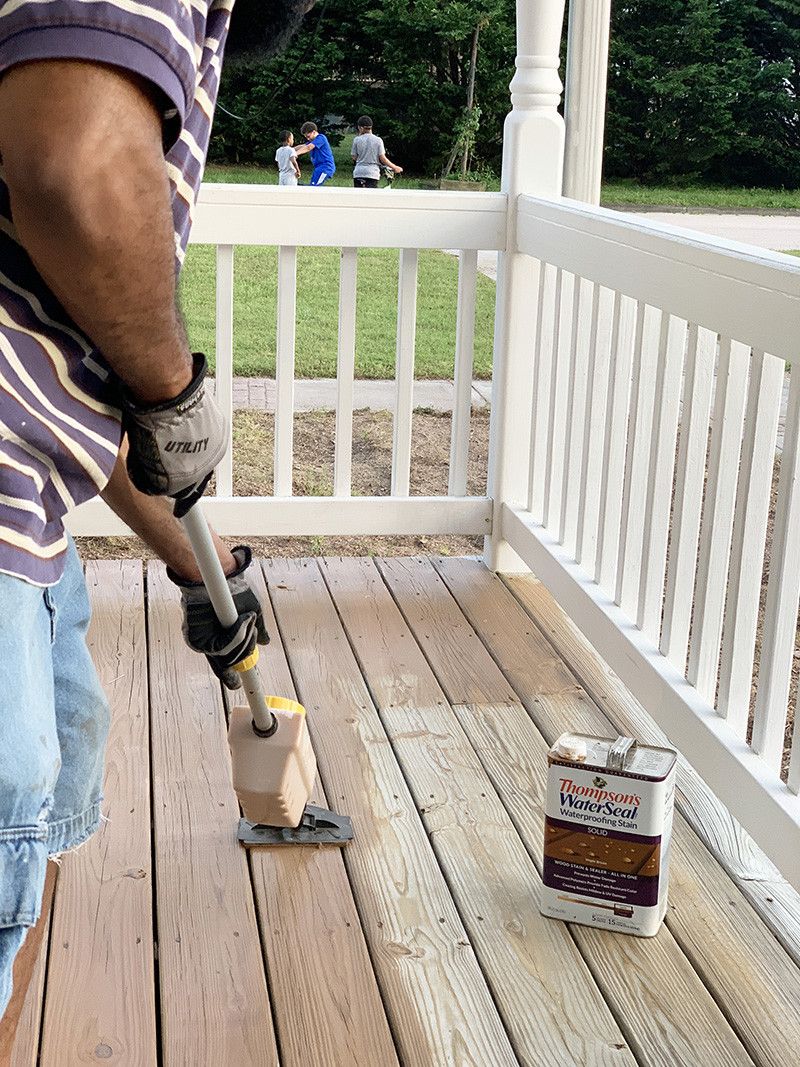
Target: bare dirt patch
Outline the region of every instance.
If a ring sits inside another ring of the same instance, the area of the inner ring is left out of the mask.
[[[258,555],[298,557],[317,555],[408,555],[429,554],[472,555],[482,551],[482,538],[450,536],[298,537],[283,538],[260,537],[247,539]],[[333,492],[335,413],[319,411],[295,414],[294,428],[293,492],[299,496],[327,496]],[[274,416],[258,411],[247,410],[234,413],[234,495],[270,495],[273,490]],[[390,413],[365,411],[354,413],[353,428],[352,492],[356,496],[381,496],[390,494],[393,424]],[[410,490],[412,497],[447,494],[451,424],[451,414],[417,410],[413,422]],[[485,494],[488,450],[489,415],[484,408],[472,412],[467,492],[472,495]],[[80,538],[78,544],[82,558],[153,558],[153,553],[137,538]]]

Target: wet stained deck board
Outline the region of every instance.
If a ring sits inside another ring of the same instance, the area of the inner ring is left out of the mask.
[[[334,1065],[378,1063],[383,1067],[397,1067],[396,1053],[347,874],[343,849],[306,847],[293,849],[252,849],[250,857],[263,946],[268,971],[282,1067],[306,1067],[315,1062]],[[262,573],[256,569],[253,579],[261,599],[271,644],[260,655],[260,674],[266,691],[294,699],[298,698]],[[329,807],[328,797],[318,778],[312,799],[318,806]]]
[[[769,1064],[776,1052],[794,1047],[800,971],[687,824],[673,858],[674,905],[668,926],[652,941],[562,925],[539,917],[541,806],[546,744],[553,730],[600,722],[609,706],[583,692],[562,659],[590,653],[545,642],[534,601],[494,580],[475,561],[265,560],[258,582],[273,643],[262,660],[266,687],[306,702],[321,773],[316,798],[354,816],[357,838],[346,850],[243,851],[235,840],[237,809],[230,782],[222,695],[205,662],[183,646],[177,593],[158,564],[147,565],[148,650],[144,646],[145,599],[140,564],[105,562],[87,568],[95,615],[90,642],[115,713],[105,787],[112,819],[86,848],[64,858],[47,961],[41,958],[13,1067],[73,1062],[206,1067],[283,1064],[299,1067],[526,1064]],[[751,1010],[733,994],[749,952],[756,981]],[[148,806],[152,776],[154,836]],[[711,922],[720,935],[702,937]]]
[[[40,1062],[45,1067],[94,1062],[152,1062],[156,1054],[150,817],[150,767],[143,567],[139,561],[99,561],[86,564],[86,582],[94,614],[87,640],[110,705],[111,723],[106,752],[103,811],[105,818],[97,834],[65,861],[54,900]]]
[[[183,642],[178,591],[166,576],[162,564],[147,565],[152,750],[153,810],[161,1031],[165,1062],[169,1065],[231,1063],[246,1067],[265,1067],[279,1063],[247,859],[234,834],[240,811],[232,788],[221,690],[204,658],[192,653]]]

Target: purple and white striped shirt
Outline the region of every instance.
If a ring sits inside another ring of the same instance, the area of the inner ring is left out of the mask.
[[[67,512],[102,491],[116,462],[121,436],[119,416],[103,355],[74,324],[39,275],[18,240],[11,213],[8,192],[0,164],[0,571],[39,585],[51,585],[61,577],[67,543],[62,519]],[[0,0],[0,73],[23,61],[60,58],[99,61],[147,76],[166,96],[165,129],[170,147],[165,161],[171,183],[177,266],[182,264],[205,161],[220,75],[221,56],[235,0]]]

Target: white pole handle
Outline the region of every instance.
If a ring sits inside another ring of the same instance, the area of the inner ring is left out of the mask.
[[[229,628],[237,623],[238,615],[229,587],[206,521],[200,506],[196,503],[181,520],[190,542],[202,578],[217,618],[223,627]],[[276,720],[267,705],[257,665],[239,674],[253,717],[254,726],[259,733],[269,736],[274,730]]]

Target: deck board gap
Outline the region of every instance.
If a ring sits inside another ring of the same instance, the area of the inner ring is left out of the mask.
[[[149,650],[151,641],[151,625],[149,605],[149,568],[146,562],[142,565],[142,579],[145,649],[145,662],[144,666],[146,682],[148,729],[149,793],[150,806],[149,821],[149,835],[151,858],[151,898],[154,998],[156,1008],[155,1013],[156,1059],[157,1067],[165,1067],[162,1040],[162,1015],[159,954],[158,949],[157,851],[156,847],[155,822],[154,742],[153,717],[153,688],[151,675]]]

